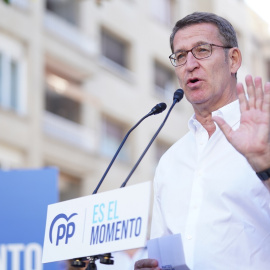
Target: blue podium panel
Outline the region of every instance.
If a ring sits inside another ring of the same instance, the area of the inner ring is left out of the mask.
[[[47,168],[38,170],[24,170],[0,171],[0,270],[55,270],[59,269],[59,263],[42,264],[42,249],[43,245],[47,210],[47,205],[58,202],[58,170],[54,168]]]

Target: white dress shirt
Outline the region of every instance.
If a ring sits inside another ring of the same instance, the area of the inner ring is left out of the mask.
[[[189,122],[189,132],[166,152],[161,159],[157,168],[154,183],[155,190],[151,238],[159,237],[164,235],[181,233],[186,261],[189,268],[195,270],[270,270],[270,194],[242,155],[236,151],[226,139],[221,130],[217,127],[215,133],[209,138],[208,133],[198,121],[193,116]],[[240,121],[239,101],[235,101],[212,113],[222,117],[234,129],[238,128]]]

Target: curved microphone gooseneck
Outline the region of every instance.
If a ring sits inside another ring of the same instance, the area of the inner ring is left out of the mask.
[[[120,145],[112,159],[106,170],[98,184],[92,194],[96,194],[106,176],[114,162],[119,153],[128,137],[130,134],[143,120],[152,115],[154,115],[158,114],[162,112],[166,109],[167,105],[164,103],[160,103],[151,109],[151,111],[138,121],[127,133]]]
[[[140,163],[146,153],[156,138],[163,127],[167,119],[176,103],[177,103],[182,99],[184,95],[184,91],[181,89],[179,89],[175,91],[173,98],[173,102],[164,120],[157,131],[156,132],[149,143],[140,157],[125,180],[122,184],[121,187],[121,188],[125,187],[130,178]]]

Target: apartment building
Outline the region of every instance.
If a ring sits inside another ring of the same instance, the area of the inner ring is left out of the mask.
[[[2,169],[25,168],[38,168],[46,166],[56,166],[59,170],[60,199],[64,200],[91,194],[99,181],[127,131],[134,125],[158,103],[164,102],[171,107],[173,94],[178,86],[173,69],[168,58],[170,53],[169,38],[172,26],[178,19],[194,11],[207,11],[217,13],[232,22],[238,34],[240,47],[243,53],[243,65],[238,74],[239,81],[243,81],[245,74],[261,75],[265,81],[270,79],[270,62],[269,35],[266,24],[240,0],[227,0],[225,6],[224,1],[212,0],[105,0],[101,1],[87,0],[10,0],[9,4],[1,0],[0,5],[0,163]],[[158,160],[164,151],[187,131],[187,121],[193,112],[191,106],[183,99],[173,110],[164,127],[130,180],[129,185],[152,179]],[[102,191],[118,188],[125,179],[163,120],[166,112],[147,119],[131,134],[100,189]]]

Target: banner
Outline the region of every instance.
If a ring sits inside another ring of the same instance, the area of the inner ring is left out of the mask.
[[[146,246],[151,188],[151,182],[144,183],[84,197],[55,204],[49,205],[48,210],[45,236],[44,241],[43,262],[50,262],[102,254],[117,251],[141,247]]]
[[[59,264],[54,263],[42,265],[42,250],[46,220],[47,206],[58,201],[58,188],[57,184],[58,172],[55,168],[48,168],[39,170],[22,170],[0,171],[0,261],[0,270],[57,270]]]

